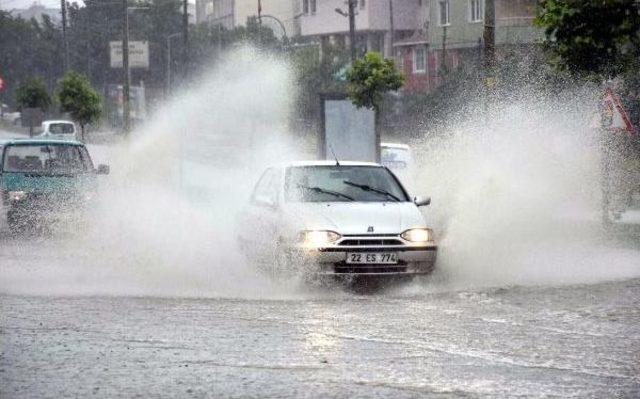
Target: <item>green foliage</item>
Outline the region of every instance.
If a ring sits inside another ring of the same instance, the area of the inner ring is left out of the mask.
[[[51,99],[48,93],[46,85],[44,81],[41,77],[37,76],[23,82],[16,91],[16,103],[20,109],[25,108],[40,108],[45,112],[51,104]]]
[[[290,56],[292,63],[298,90],[296,103],[298,116],[308,120],[317,117],[319,93],[343,91],[345,84],[335,78],[339,71],[344,68],[347,62],[346,54],[343,47],[339,45],[326,45],[323,51],[323,57],[320,57],[320,49],[318,45],[310,44],[299,44],[297,48],[291,51]]]
[[[553,56],[553,62],[560,69],[582,75],[616,76],[628,70],[640,55],[640,4],[635,0],[540,0],[535,23],[545,29],[545,44]]]
[[[42,77],[47,87],[53,87],[55,80],[62,71],[61,54],[61,35],[58,27],[54,26],[48,16],[43,16],[42,22],[38,23],[35,19],[27,20],[12,16],[9,12],[0,10],[0,48],[2,52],[0,56],[0,74],[5,81],[6,86],[4,91],[0,92],[0,96],[6,96],[3,101],[12,104],[17,97],[16,89],[24,82],[36,75]]]
[[[429,93],[405,93],[400,103],[402,119],[397,123],[407,123],[411,125],[432,126],[467,118],[478,118],[478,110],[484,107],[485,96],[489,95],[503,103],[508,103],[523,98],[543,98],[551,94],[560,93],[567,88],[576,86],[576,81],[565,74],[557,73],[549,64],[544,52],[536,47],[503,49],[493,75],[495,79],[493,85],[488,86],[480,69],[481,61],[476,55],[470,53],[460,59],[459,67],[442,74],[440,84]],[[423,132],[418,129],[416,133]]]
[[[273,32],[269,27],[259,24],[256,17],[249,17],[246,22],[246,26],[239,26],[230,30],[220,25],[202,24],[192,25],[190,28],[190,54],[192,63],[196,66],[205,66],[209,64],[213,56],[219,56],[221,52],[231,46],[241,43],[246,43],[258,48],[263,48],[276,49],[281,48],[282,44],[275,36]]]
[[[84,6],[75,2],[68,7],[69,21],[68,36],[70,52],[70,68],[87,76],[96,87],[101,87],[106,84],[122,83],[122,68],[110,68],[109,51],[109,41],[122,41],[123,21],[123,10],[122,3],[111,0],[84,0]],[[131,69],[132,82],[144,81],[147,87],[163,87],[166,74],[166,39],[167,35],[182,31],[181,0],[150,0],[148,1],[130,1],[128,6],[145,8],[129,11],[129,35],[131,41],[149,41],[149,69]],[[173,37],[172,61],[182,60],[180,37]]]
[[[393,59],[384,59],[378,52],[367,52],[363,58],[356,60],[352,66],[347,72],[347,95],[358,108],[363,107],[374,109],[379,109],[382,102],[384,93],[397,90],[404,84],[404,77],[396,71]]]
[[[80,124],[82,132],[82,139],[84,139],[84,127],[88,124],[95,122],[101,117],[101,100],[99,95],[91,86],[86,77],[74,71],[70,71],[58,82],[58,86],[56,94],[62,112],[68,112],[74,120]]]

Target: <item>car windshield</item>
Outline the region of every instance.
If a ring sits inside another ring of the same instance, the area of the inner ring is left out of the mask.
[[[52,134],[73,134],[74,132],[74,128],[73,124],[69,123],[53,123],[49,125],[49,132]]]
[[[287,168],[285,180],[285,200],[291,202],[348,202],[353,201],[366,202],[409,201],[406,194],[394,176],[385,168],[374,166],[311,166],[291,167]]]
[[[87,152],[80,146],[75,145],[53,144],[20,144],[7,146],[5,149],[3,169],[4,172],[32,173],[58,175],[63,174],[74,174],[87,172],[93,169],[92,164]]]

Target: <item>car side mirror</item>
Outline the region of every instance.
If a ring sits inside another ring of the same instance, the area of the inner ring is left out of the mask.
[[[257,205],[274,209],[277,208],[277,203],[271,197],[260,195],[259,195],[254,198],[254,201]]]
[[[110,172],[110,168],[109,166],[104,164],[100,164],[97,168],[96,173],[100,175],[108,175]]]
[[[415,197],[414,200],[415,205],[419,207],[423,206],[427,206],[430,205],[431,201],[431,197]]]

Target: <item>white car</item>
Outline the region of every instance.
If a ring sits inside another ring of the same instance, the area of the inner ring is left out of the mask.
[[[73,122],[64,120],[46,120],[42,122],[42,133],[39,135],[44,138],[53,139],[72,140],[76,140],[76,136],[77,130],[75,125]]]
[[[437,248],[432,230],[428,227],[418,207],[430,204],[430,198],[411,198],[395,175],[387,168],[376,163],[323,161],[306,161],[268,168],[256,184],[250,203],[240,217],[238,237],[241,248],[250,259],[278,274],[299,272],[311,276],[412,276],[429,274],[435,266]]]

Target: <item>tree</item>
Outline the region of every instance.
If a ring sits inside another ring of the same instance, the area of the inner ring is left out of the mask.
[[[67,112],[71,115],[72,119],[80,124],[81,130],[81,139],[84,140],[85,130],[85,126],[96,121],[100,118],[102,110],[100,96],[91,86],[88,80],[85,76],[71,70],[59,81],[56,95],[62,112]]]
[[[17,97],[17,87],[35,75],[41,76],[48,88],[53,87],[62,70],[61,53],[61,44],[59,28],[55,26],[47,16],[43,16],[42,23],[34,19],[25,20],[0,9],[0,48],[2,52],[0,59],[0,71],[6,83],[5,93],[7,97],[4,101],[13,104]]]
[[[379,110],[382,103],[384,93],[397,90],[403,85],[404,81],[403,75],[396,71],[393,59],[384,59],[378,52],[367,52],[363,58],[356,60],[352,66],[347,71],[347,95],[358,108],[364,107]]]
[[[348,62],[348,55],[343,46],[330,44],[325,45],[323,49],[323,57],[320,56],[319,44],[309,43],[300,45],[290,52],[290,56],[295,76],[295,81],[298,88],[295,104],[298,117],[308,120],[317,118],[318,100],[319,93],[326,92],[343,92],[346,83],[336,77]]]
[[[553,56],[556,66],[569,72],[584,75],[611,77],[624,73],[631,67],[640,55],[640,4],[635,0],[541,0],[537,10],[536,24],[545,29],[545,44]]]
[[[16,91],[16,102],[20,111],[24,108],[39,108],[46,111],[51,104],[51,100],[47,90],[46,84],[42,78],[37,75],[21,84]]]

